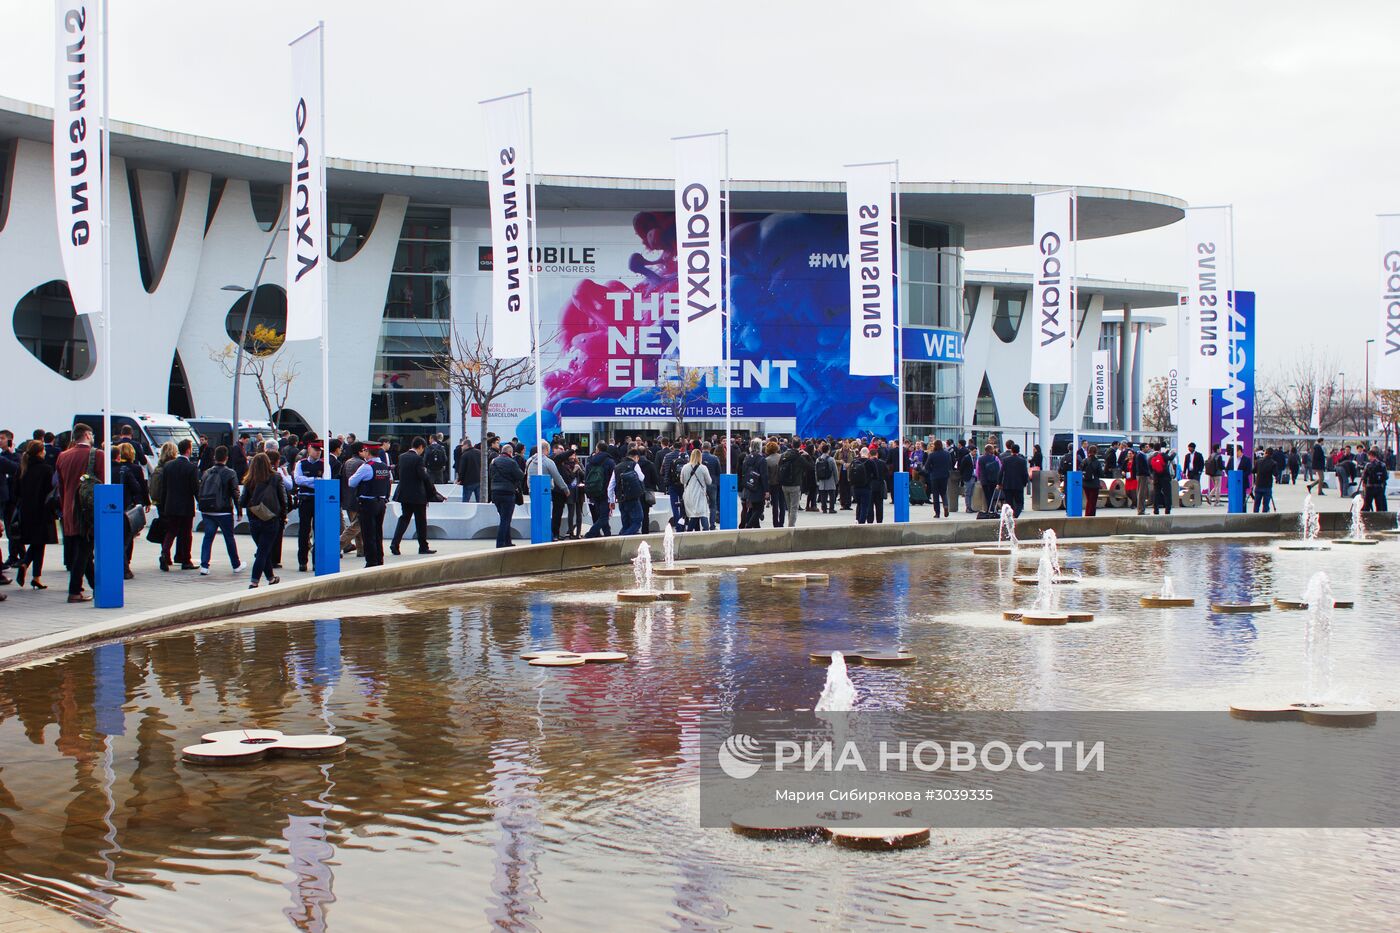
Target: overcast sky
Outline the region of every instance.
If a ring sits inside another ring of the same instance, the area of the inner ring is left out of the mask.
[[[471,168],[482,167],[479,99],[533,86],[538,169],[547,173],[664,176],[671,172],[670,136],[728,127],[735,178],[834,179],[845,162],[898,157],[905,179],[1104,185],[1167,193],[1197,204],[1235,204],[1238,286],[1257,291],[1262,368],[1320,346],[1340,359],[1352,386],[1362,378],[1364,340],[1374,335],[1376,212],[1399,210],[1400,122],[1394,107],[1400,3],[1204,2],[850,2],[767,0],[504,2],[408,0],[241,0],[228,4],[165,0],[112,0],[112,109],[114,118],[178,131],[287,148],[282,101],[290,78],[286,42],[322,18],[327,22],[328,150],[332,156]],[[47,0],[0,0],[0,94],[47,104],[52,100],[52,3]],[[1184,234],[1180,224],[1160,231],[1082,245],[1082,274],[1167,284],[1184,283]],[[972,253],[969,268],[1029,268],[1025,250]],[[677,71],[683,50],[715,47],[713,79],[702,66]],[[1164,332],[1154,342],[1152,375],[1175,344]],[[503,11],[521,17],[520,45],[501,30]]]

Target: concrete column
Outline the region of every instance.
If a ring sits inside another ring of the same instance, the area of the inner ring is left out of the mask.
[[[1129,344],[1128,337],[1131,320],[1131,307],[1126,302],[1123,306],[1123,320],[1120,326],[1118,360],[1117,393],[1118,424],[1122,430],[1129,430],[1131,426],[1129,395]]]
[[[1131,403],[1133,431],[1141,431],[1141,398],[1143,390],[1142,372],[1143,358],[1143,341],[1146,331],[1145,325],[1139,325],[1135,330],[1133,343],[1132,378],[1132,390]]]

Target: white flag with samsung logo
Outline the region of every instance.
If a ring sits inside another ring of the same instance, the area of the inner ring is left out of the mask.
[[[528,94],[519,94],[482,103],[486,130],[487,166],[492,242],[492,301],[491,305],[492,351],[496,359],[514,359],[530,355],[532,350],[531,297],[532,284],[529,269],[530,230],[529,225],[530,115]]]
[[[1400,214],[1379,215],[1379,225],[1381,270],[1381,294],[1378,345],[1380,351],[1376,371],[1376,387],[1385,390],[1400,389]]]
[[[851,375],[894,376],[894,317],[892,219],[892,164],[846,166],[851,333],[849,371]]]
[[[56,211],[62,263],[76,314],[96,314],[102,310],[102,219],[105,214],[100,125],[102,93],[97,4],[74,0],[57,0],[55,93],[53,123],[53,170]]]
[[[1029,379],[1031,383],[1067,383],[1071,382],[1072,360],[1070,324],[1073,315],[1069,257],[1073,233],[1073,193],[1067,190],[1034,195],[1033,245],[1036,257],[1030,315],[1032,346]]]
[[[1321,431],[1321,396],[1322,376],[1320,370],[1316,370],[1313,375],[1314,386],[1313,391],[1310,424],[1311,431],[1317,432]]]
[[[1093,353],[1092,362],[1092,421],[1097,424],[1110,424],[1110,353],[1106,350],[1098,350]]]
[[[292,91],[289,114],[293,135],[286,276],[287,308],[286,340],[292,341],[321,338],[323,331],[327,270],[324,159],[323,27],[317,27],[291,43],[292,59]]]
[[[681,367],[714,367],[724,363],[722,238],[724,233],[721,201],[725,139],[722,133],[675,139],[676,171],[675,196],[679,314],[678,362]]]
[[[1228,294],[1232,277],[1232,262],[1228,206],[1186,209],[1186,229],[1188,241],[1188,297],[1190,329],[1187,334],[1187,358],[1185,365],[1188,386],[1194,390],[1225,389],[1229,382],[1228,355]]]

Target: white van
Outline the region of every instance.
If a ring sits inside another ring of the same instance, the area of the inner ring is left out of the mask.
[[[166,413],[134,412],[113,412],[111,417],[113,434],[120,438],[123,427],[130,426],[134,437],[144,445],[145,449],[139,452],[155,457],[165,442],[178,442],[187,438],[197,449],[199,437],[184,418]],[[90,426],[98,443],[102,443],[104,422],[101,414],[80,414],[74,416],[73,423],[83,422]]]

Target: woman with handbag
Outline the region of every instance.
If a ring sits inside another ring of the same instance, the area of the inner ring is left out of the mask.
[[[250,462],[248,472],[242,479],[243,487],[240,504],[248,518],[250,531],[256,549],[251,574],[250,589],[259,587],[260,578],[265,576],[270,584],[277,584],[281,579],[273,573],[275,546],[281,535],[288,504],[287,492],[281,475],[273,470],[270,459],[266,453],[258,453]]]
[[[122,443],[116,447],[117,461],[114,480],[123,486],[123,507],[125,518],[125,563],[124,578],[128,580],[135,578],[131,568],[134,541],[137,534],[146,524],[146,514],[150,506],[150,500],[146,482],[143,473],[135,462],[135,447],[129,443]]]
[[[681,471],[682,499],[687,531],[707,530],[710,517],[708,489],[712,481],[708,469],[702,462],[703,453],[699,447],[694,447],[690,453],[689,462]]]
[[[56,520],[60,502],[57,488],[54,484],[54,467],[47,461],[43,441],[33,440],[25,447],[21,461],[18,482],[19,535],[22,553],[17,579],[18,586],[23,586],[28,574],[31,587],[39,591],[48,588],[41,581],[46,545],[58,543]]]

